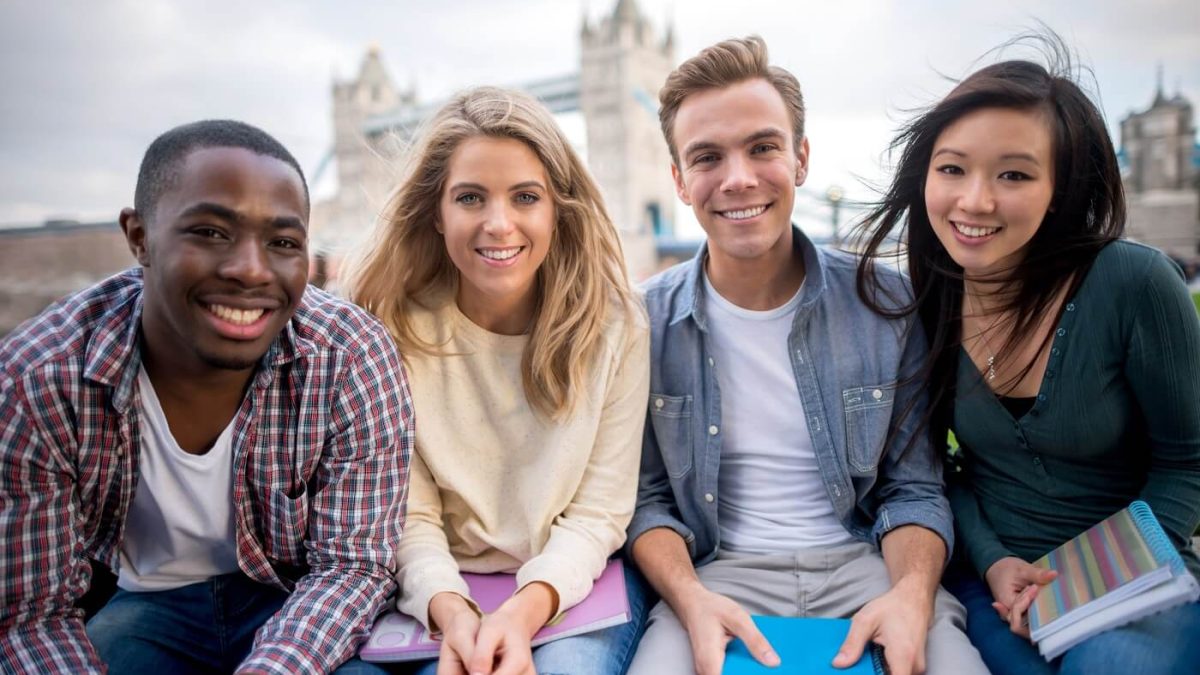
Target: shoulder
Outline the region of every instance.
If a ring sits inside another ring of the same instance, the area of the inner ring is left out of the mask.
[[[1122,239],[1108,244],[1098,253],[1089,272],[1088,282],[1099,291],[1112,296],[1120,296],[1134,303],[1148,289],[1186,289],[1184,274],[1178,265],[1158,249],[1133,241]]]
[[[839,301],[865,306],[858,293],[858,278],[861,256],[854,253],[818,246],[816,250],[822,266],[825,284]],[[886,260],[875,260],[870,267],[871,283],[867,283],[867,290],[874,294],[874,299],[883,310],[899,310],[911,305],[913,294],[909,278],[898,266]]]
[[[75,361],[81,373],[90,340],[106,325],[127,323],[119,320],[124,316],[133,317],[135,305],[140,298],[142,289],[141,269],[135,268],[118,274],[55,303],[35,317],[24,323],[0,341],[0,367],[5,383],[21,379],[27,374],[53,367],[64,361]]]
[[[670,320],[680,306],[692,302],[695,291],[693,287],[698,276],[696,268],[700,263],[697,257],[675,265],[647,279],[639,286],[649,322],[660,325]]]

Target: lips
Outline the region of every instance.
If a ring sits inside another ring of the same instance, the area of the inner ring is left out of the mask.
[[[748,220],[759,216],[769,208],[770,204],[752,206],[735,209],[721,211],[717,211],[718,214],[725,218],[732,220]]]
[[[277,308],[261,306],[255,307],[238,307],[231,304],[202,302],[203,313],[209,324],[218,334],[227,339],[242,341],[252,341],[261,338],[269,326],[271,319],[278,310]]]
[[[968,238],[984,238],[997,232],[1002,228],[994,226],[989,227],[959,222],[957,221],[950,221],[956,232]]]

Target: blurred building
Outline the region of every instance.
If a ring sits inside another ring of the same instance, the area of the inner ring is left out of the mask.
[[[1196,131],[1191,103],[1179,94],[1169,98],[1163,93],[1161,71],[1154,99],[1146,110],[1129,114],[1120,123],[1122,175],[1128,203],[1127,233],[1130,237],[1154,246],[1181,261],[1192,261],[1200,257],[1200,144],[1196,144]]]

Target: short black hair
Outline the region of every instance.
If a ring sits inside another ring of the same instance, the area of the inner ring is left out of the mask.
[[[172,187],[178,176],[182,160],[193,151],[206,148],[240,148],[287,163],[297,172],[304,187],[306,209],[310,208],[308,188],[304,174],[296,159],[279,141],[257,127],[236,120],[202,120],[173,128],[156,138],[146,150],[139,171],[135,190],[134,207],[145,221],[152,220],[156,205],[163,193]]]

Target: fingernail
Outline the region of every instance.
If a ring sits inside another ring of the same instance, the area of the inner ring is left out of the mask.
[[[764,659],[768,665],[774,666],[780,664],[780,657],[773,651],[769,650],[763,653]]]

